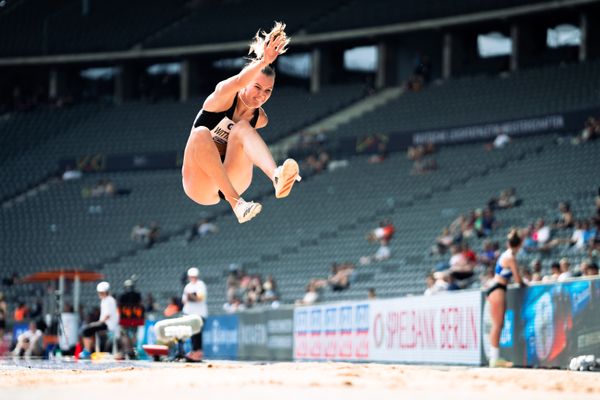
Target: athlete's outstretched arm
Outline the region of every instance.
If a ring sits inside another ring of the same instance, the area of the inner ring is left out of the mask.
[[[263,48],[262,57],[251,62],[236,75],[218,83],[213,93],[205,100],[203,108],[208,111],[215,110],[221,110],[229,106],[234,95],[253,81],[263,68],[274,62],[278,55],[285,51],[285,45],[287,42],[287,37],[283,34],[276,37],[272,40],[264,41]]]

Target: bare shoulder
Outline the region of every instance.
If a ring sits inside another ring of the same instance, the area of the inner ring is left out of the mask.
[[[268,123],[268,117],[266,113],[262,107],[260,107],[259,110],[259,116],[257,121],[256,126],[257,129],[264,128]]]
[[[232,104],[237,92],[231,93],[227,91],[220,90],[220,82],[215,89],[205,100],[202,107],[204,110],[212,112],[221,112],[227,110]]]

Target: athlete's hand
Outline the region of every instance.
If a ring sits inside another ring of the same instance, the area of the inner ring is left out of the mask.
[[[266,41],[264,45],[263,60],[266,64],[271,64],[275,61],[279,54],[281,54],[286,51],[285,46],[287,38],[286,39],[285,33],[276,36]]]

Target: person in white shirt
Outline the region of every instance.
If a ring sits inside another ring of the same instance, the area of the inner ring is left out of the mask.
[[[218,228],[214,223],[210,222],[206,219],[199,225],[197,234],[201,237],[207,236],[209,234],[218,232]]]
[[[558,277],[557,281],[560,282],[564,281],[568,279],[572,278],[572,273],[570,270],[570,263],[568,259],[566,258],[562,258],[559,263],[560,267],[560,274]]]
[[[425,296],[435,295],[448,290],[449,285],[446,280],[448,275],[442,271],[438,271],[430,275],[426,276],[427,288],[424,293]]]
[[[116,300],[109,294],[110,284],[104,281],[99,283],[97,286],[97,291],[98,295],[101,300],[100,309],[100,315],[99,320],[91,323],[82,328],[82,333],[84,349],[79,355],[79,359],[87,359],[91,357],[91,352],[94,335],[98,332],[109,331],[117,334],[119,323],[119,318]]]
[[[500,133],[495,139],[493,143],[494,148],[499,149],[503,148],[509,143],[511,139],[508,135],[504,133]]]
[[[189,282],[184,288],[182,297],[183,309],[182,311],[184,315],[196,315],[201,317],[204,321],[208,315],[208,310],[206,302],[206,298],[207,292],[205,283],[199,279],[199,272],[198,268],[193,267],[188,269],[187,274]],[[203,358],[202,348],[202,330],[191,337],[192,345],[192,351],[186,355],[186,360],[195,362],[199,361]]]
[[[18,336],[16,348],[13,351],[13,355],[17,357],[23,357],[28,358],[32,356],[42,356],[42,339],[43,335],[41,331],[37,327],[35,321],[31,321],[29,324],[29,329]]]

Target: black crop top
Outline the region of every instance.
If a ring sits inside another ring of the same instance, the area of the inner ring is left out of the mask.
[[[237,93],[230,108],[225,111],[221,112],[212,112],[201,109],[197,116],[193,125],[194,129],[200,126],[206,126],[209,130],[213,130],[223,119],[225,116],[231,120],[235,111],[237,103],[238,97]],[[253,117],[250,121],[251,126],[255,127],[259,117],[259,109],[256,109]]]

